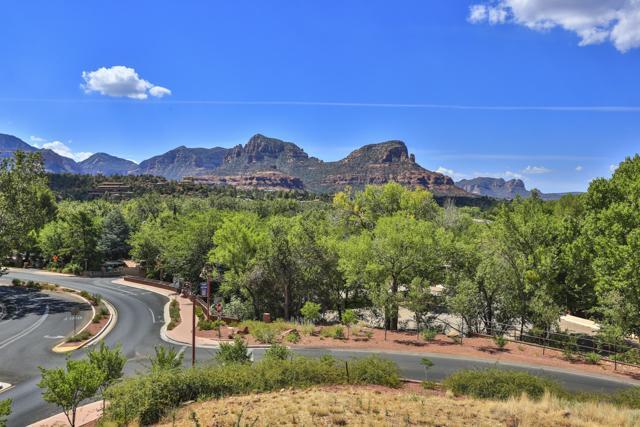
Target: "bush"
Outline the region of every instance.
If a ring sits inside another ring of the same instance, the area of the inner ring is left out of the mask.
[[[494,337],[494,341],[497,346],[498,346],[500,350],[504,349],[507,343],[507,341],[505,337],[501,335],[498,335]]]
[[[102,296],[99,294],[92,294],[90,298],[90,300],[93,306],[99,306],[102,301]]]
[[[173,299],[170,304],[169,311],[171,322],[167,325],[167,329],[170,330],[174,329],[180,322],[181,320],[179,302],[175,299]]]
[[[249,356],[247,345],[242,338],[236,337],[233,343],[221,343],[218,352],[215,357],[216,361],[221,364],[240,363],[250,363],[250,354]]]
[[[307,336],[312,335],[315,330],[315,326],[311,324],[308,324],[304,325],[300,325],[298,328],[298,329],[302,335]]]
[[[300,335],[297,333],[292,333],[294,332],[290,333],[285,337],[286,341],[293,344],[297,344],[300,340]]]
[[[323,327],[320,332],[320,335],[325,338],[344,339],[345,335],[344,334],[344,329],[342,326],[338,325],[333,325],[335,326],[331,326]]]
[[[246,302],[239,298],[234,296],[231,299],[229,303],[225,304],[223,309],[225,315],[234,318],[236,318],[241,321],[251,318],[253,314],[253,308],[250,302],[246,301]]]
[[[354,384],[376,384],[391,387],[398,387],[400,384],[400,377],[398,368],[394,362],[374,356],[363,358],[348,362],[349,376],[349,381]]]
[[[70,343],[84,341],[89,339],[92,335],[88,330],[85,330],[67,339],[67,342],[72,342]]]
[[[614,393],[607,400],[617,405],[634,409],[640,409],[640,387],[630,387]]]
[[[81,274],[83,270],[81,266],[76,263],[72,262],[67,264],[62,268],[62,272],[68,274],[72,274],[77,275]]]
[[[585,354],[585,361],[590,364],[596,365],[600,363],[601,357],[598,353],[592,352],[588,352],[590,353]]]
[[[540,399],[546,391],[556,394],[561,394],[562,390],[557,383],[547,379],[539,377],[523,372],[497,369],[493,368],[485,370],[464,370],[456,372],[444,381],[444,387],[452,392],[457,396],[463,395],[483,399],[492,399],[505,400],[512,397],[519,398],[523,393],[536,400]]]
[[[105,411],[104,421],[122,425],[134,423],[145,425],[156,423],[164,416],[187,401],[203,400],[233,395],[272,391],[292,387],[300,388],[321,385],[344,384],[347,380],[344,362],[338,362],[331,355],[315,359],[299,357],[285,360],[275,359],[266,359],[254,364],[230,364],[200,367],[185,370],[159,371],[140,376],[128,378],[109,387],[105,393],[105,398],[110,402]],[[399,385],[397,369],[393,363],[375,358],[367,358],[349,362],[350,376],[354,382],[387,385]]]
[[[437,333],[437,330],[431,328],[427,328],[422,331],[422,336],[425,341],[429,341],[430,342],[436,339]]]
[[[109,310],[105,307],[101,307],[100,309],[100,313],[102,316],[106,316],[110,315],[110,314]]]
[[[28,289],[39,290],[43,287],[42,286],[40,283],[30,280],[26,282],[26,286]]]
[[[216,328],[213,321],[205,319],[202,319],[198,321],[198,328],[201,330],[205,331],[212,330]]]
[[[285,360],[290,358],[293,356],[293,352],[284,346],[278,343],[274,343],[266,350],[264,358],[272,359]]]
[[[303,317],[306,320],[313,323],[317,322],[320,318],[320,312],[321,308],[320,304],[314,303],[310,301],[307,301],[300,310],[300,313]]]
[[[94,324],[100,323],[103,317],[100,313],[96,313],[92,320],[92,323],[96,323]]]
[[[22,280],[15,278],[13,278],[11,282],[13,286],[23,286],[24,284]]]
[[[199,306],[196,306],[196,317],[201,320],[202,320],[206,317],[205,316],[203,309]]]

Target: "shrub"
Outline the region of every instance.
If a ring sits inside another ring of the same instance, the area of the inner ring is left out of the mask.
[[[612,394],[607,400],[608,400],[617,405],[626,407],[634,409],[640,409],[640,387],[636,387],[627,388]]]
[[[307,301],[300,310],[300,314],[302,315],[304,319],[310,322],[314,323],[320,319],[320,312],[321,308],[320,304],[314,303],[310,301]]]
[[[231,364],[200,367],[186,370],[160,371],[140,376],[128,378],[109,387],[105,393],[105,398],[110,402],[105,411],[105,420],[120,425],[136,423],[143,425],[155,424],[160,418],[187,401],[212,399],[232,395],[271,391],[291,387],[306,387],[317,385],[346,384],[346,370],[343,363],[330,356],[314,359],[299,357],[285,360],[268,358],[254,364]],[[400,382],[394,363],[375,358],[367,358],[349,362],[349,369],[354,382],[397,386]]]
[[[320,335],[325,338],[343,339],[344,337],[344,329],[342,326],[338,325],[335,325],[331,326],[323,327],[320,332]]]
[[[222,343],[215,357],[216,361],[221,364],[240,363],[250,363],[250,354],[249,356],[247,345],[242,338],[236,337],[233,343]]]
[[[198,328],[201,330],[206,331],[215,329],[214,322],[210,320],[204,319],[202,319],[198,321]]]
[[[588,352],[590,353],[585,354],[585,361],[590,364],[596,365],[600,363],[601,357],[598,353],[592,352]]]
[[[348,362],[349,377],[349,381],[354,384],[376,384],[391,387],[398,387],[400,384],[400,377],[398,369],[394,362],[374,356],[358,359]]]
[[[437,330],[431,328],[427,328],[422,331],[422,336],[425,341],[430,341],[428,342],[434,341],[437,335]]]
[[[300,340],[300,335],[296,333],[289,333],[285,338],[287,342],[294,344],[297,344]]]
[[[30,280],[26,282],[26,287],[29,289],[39,290],[43,287],[42,286],[40,283]]]
[[[491,368],[486,370],[464,370],[456,372],[444,381],[444,386],[457,396],[464,395],[482,399],[492,399],[505,400],[512,397],[519,398],[523,393],[536,400],[540,399],[546,391],[559,395],[562,391],[558,384],[550,380],[522,372]]]
[[[230,317],[236,318],[241,321],[251,318],[253,313],[253,309],[250,302],[246,301],[246,302],[239,298],[235,296],[231,298],[230,302],[224,305],[224,314]]]
[[[93,335],[87,330],[86,330],[72,336],[67,339],[67,342],[79,342],[84,341],[90,338]]]
[[[170,304],[169,311],[171,322],[167,325],[167,329],[170,330],[174,329],[180,322],[181,321],[180,310],[179,302],[175,299],[173,299]]]
[[[67,264],[62,268],[62,272],[68,274],[72,274],[77,275],[81,274],[83,270],[81,266],[76,263],[72,262]]]
[[[293,356],[293,352],[284,346],[278,343],[274,343],[266,350],[264,358],[284,360],[291,358]]]
[[[99,294],[93,294],[90,296],[90,300],[93,306],[99,306],[102,301],[102,296]]]
[[[196,306],[196,317],[201,320],[202,320],[206,317],[205,316],[203,309],[199,306]]]
[[[504,349],[507,343],[507,341],[505,337],[501,335],[497,335],[494,337],[494,341],[500,350]]]
[[[92,323],[96,323],[94,324],[100,323],[103,317],[100,313],[96,313],[92,320]]]
[[[306,336],[310,335],[314,332],[315,328],[315,326],[311,324],[307,324],[305,325],[300,325],[298,328],[298,329],[302,335]]]
[[[184,357],[184,353],[179,351],[174,347],[168,347],[156,346],[154,349],[154,356],[150,358],[152,372],[167,371],[174,371],[180,368]]]
[[[433,381],[426,380],[421,383],[423,389],[428,390],[434,390],[438,388],[438,384],[437,383]]]
[[[100,310],[100,314],[103,316],[108,316],[110,314],[109,310],[105,307],[101,307]]]
[[[13,278],[11,282],[13,286],[22,286],[24,285],[23,281],[17,278]]]

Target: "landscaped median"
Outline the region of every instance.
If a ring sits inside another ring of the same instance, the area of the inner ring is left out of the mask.
[[[23,281],[19,279],[12,279],[13,286],[26,288],[38,291],[57,292],[64,293],[74,297],[89,305],[92,310],[92,319],[84,325],[81,325],[79,329],[72,335],[53,347],[52,351],[59,353],[64,353],[76,350],[102,339],[113,327],[117,319],[117,312],[113,306],[107,301],[97,294],[91,294],[85,291],[79,291],[53,284],[31,281]]]

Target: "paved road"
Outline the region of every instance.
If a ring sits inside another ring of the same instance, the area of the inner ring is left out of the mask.
[[[164,321],[163,316],[164,306],[168,300],[166,297],[141,289],[112,284],[110,279],[91,279],[37,274],[20,271],[11,273],[9,277],[45,281],[59,284],[72,288],[101,294],[118,310],[118,322],[104,341],[109,345],[121,344],[123,351],[129,360],[126,367],[126,373],[131,374],[149,369],[147,361],[155,345],[172,345],[161,341],[160,330]],[[398,364],[403,376],[419,380],[424,379],[424,371],[419,362],[422,357],[429,357],[435,364],[429,371],[429,379],[439,381],[457,370],[465,368],[482,368],[496,366],[524,370],[554,378],[571,390],[610,392],[628,387],[629,382],[594,375],[571,373],[559,370],[513,365],[461,358],[439,354],[420,354],[371,352],[392,360]],[[15,355],[11,357],[0,348],[0,366],[8,365],[12,375],[19,379],[16,387],[0,396],[14,399],[13,412],[8,426],[21,426],[57,413],[58,409],[42,401],[36,384],[39,380],[39,373],[34,367],[32,360],[30,364]],[[371,354],[366,352],[319,349],[305,349],[298,352],[303,355],[312,356],[330,353],[341,359],[346,359]],[[197,349],[197,363],[210,362],[215,354],[214,349]],[[39,363],[46,366],[62,366],[65,357],[48,353],[47,358]],[[35,343],[37,335],[30,334],[23,338],[25,349]],[[178,346],[185,354],[185,365],[190,364],[190,347]],[[256,358],[260,358],[265,350],[254,350]],[[83,357],[84,351],[75,352],[74,357]]]

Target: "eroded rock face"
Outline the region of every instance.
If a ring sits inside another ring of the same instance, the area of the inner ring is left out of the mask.
[[[530,195],[530,191],[526,189],[524,182],[522,180],[518,179],[505,180],[501,178],[481,177],[472,179],[459,181],[456,185],[468,192],[479,195],[506,199],[512,199],[518,196],[527,197]]]
[[[192,182],[196,184],[211,185],[229,185],[240,188],[245,189],[280,190],[304,190],[303,182],[298,178],[293,177],[274,171],[266,171],[250,174],[231,176],[214,176],[214,175],[194,177],[185,177],[183,181]]]

